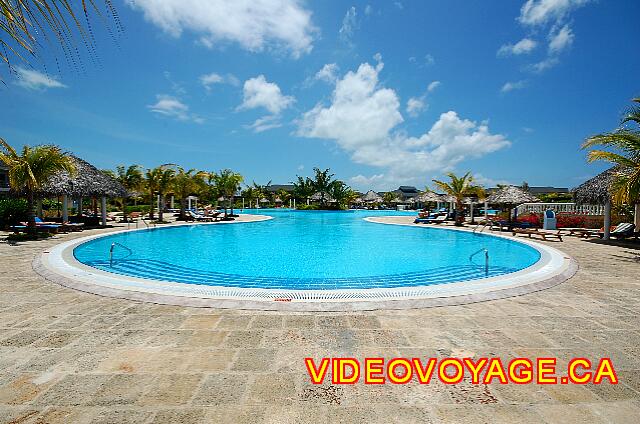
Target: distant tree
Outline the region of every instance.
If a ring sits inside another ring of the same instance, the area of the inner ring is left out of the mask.
[[[461,178],[452,173],[448,173],[447,175],[450,179],[449,183],[438,180],[432,180],[437,188],[447,194],[454,197],[456,200],[456,220],[455,224],[459,226],[463,224],[463,202],[465,197],[471,196],[475,195],[479,197],[483,197],[483,191],[482,187],[473,184],[474,180],[470,172],[465,173]]]
[[[123,165],[116,166],[116,172],[109,172],[111,176],[115,178],[127,191],[127,196],[129,196],[132,192],[140,190],[143,184],[144,180],[140,166],[135,164],[127,167]],[[123,215],[123,219],[127,221],[126,201],[126,197],[122,197],[121,200]]]
[[[353,201],[358,195],[346,184],[340,180],[336,180],[331,186],[329,194],[336,202],[338,207],[343,209],[347,208]]]
[[[237,192],[240,188],[241,183],[243,182],[242,174],[236,173],[229,169],[225,169],[217,173],[211,173],[216,190],[217,193],[226,198],[227,204],[231,211],[231,215],[233,215],[233,203]],[[225,219],[227,216],[227,206],[225,206]]]
[[[320,193],[320,201],[321,207],[325,207],[327,200],[327,195],[330,191],[334,182],[334,174],[331,174],[329,169],[322,170],[316,167],[314,170],[315,175],[311,182],[311,186],[315,193]]]
[[[206,173],[192,169],[185,171],[185,169],[178,166],[173,179],[172,190],[175,196],[180,199],[180,207],[179,220],[186,220],[186,209],[187,197],[204,190]]]
[[[521,188],[523,191],[528,192],[529,190],[529,184],[525,181],[523,181],[522,185],[521,183]]]
[[[312,180],[307,177],[297,176],[297,181],[292,182],[293,186],[293,193],[295,198],[306,201],[310,197],[315,193]]]
[[[75,162],[69,154],[61,150],[58,146],[50,145],[43,145],[32,147],[25,145],[19,155],[4,139],[0,138],[0,162],[4,163],[9,169],[8,174],[10,186],[13,190],[26,193],[28,212],[28,231],[34,235],[36,231],[35,214],[35,200],[36,192],[52,177],[60,171],[65,171],[72,175],[76,173]]]
[[[390,205],[396,197],[396,194],[392,192],[385,192],[382,197],[383,199],[383,203],[387,204],[385,205]]]
[[[167,194],[171,191],[173,185],[173,181],[175,176],[175,170],[173,165],[162,165],[158,167],[157,166],[156,183],[157,192],[160,198],[158,214],[158,222],[164,222],[163,218],[165,202],[165,198]]]
[[[155,197],[158,190],[158,184],[161,172],[159,168],[146,169],[144,181],[145,183],[145,188],[149,196],[150,202],[149,219],[154,219],[154,211]]]

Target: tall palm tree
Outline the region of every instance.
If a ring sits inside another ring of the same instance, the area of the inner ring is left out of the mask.
[[[32,147],[25,145],[19,155],[4,139],[0,138],[0,160],[9,168],[8,175],[11,188],[16,191],[26,193],[28,205],[28,231],[34,234],[36,229],[35,218],[35,200],[36,192],[51,178],[60,171],[65,171],[72,175],[76,173],[75,163],[72,157],[57,146],[51,145],[43,145]]]
[[[0,0],[0,61],[6,64],[13,73],[13,58],[20,62],[28,64],[30,58],[38,58],[39,50],[49,52],[53,40],[61,46],[65,57],[70,60],[76,66],[78,53],[77,44],[77,36],[90,53],[94,55],[94,39],[89,18],[90,12],[98,15],[101,21],[105,21],[105,16],[112,19],[115,24],[116,32],[122,32],[122,27],[116,11],[111,0],[82,0],[82,2],[75,2],[68,0]],[[104,3],[106,12],[98,7],[98,3]],[[42,46],[48,46],[42,50],[38,48]]]
[[[336,180],[332,185],[329,194],[336,202],[338,207],[344,209],[348,208],[349,204],[356,198],[356,194],[347,184],[340,180]]]
[[[204,180],[206,173],[192,169],[186,171],[181,167],[177,167],[173,179],[172,188],[175,196],[177,196],[180,200],[180,209],[179,220],[186,220],[186,203],[187,197],[193,194],[201,192],[205,189],[205,184]]]
[[[146,190],[149,195],[150,200],[149,219],[154,219],[154,209],[155,197],[158,190],[158,182],[162,171],[158,168],[151,169],[146,169],[144,181]]]
[[[211,173],[212,178],[218,194],[222,196],[227,200],[227,204],[231,211],[231,215],[233,215],[233,204],[236,192],[240,189],[240,185],[243,181],[243,177],[238,173],[236,173],[229,169],[225,169],[217,173]],[[225,219],[227,216],[227,208],[225,205]]]
[[[110,173],[127,191],[129,193],[140,190],[144,179],[139,165],[133,165],[126,167],[122,165],[116,166],[116,173]],[[126,196],[121,199],[124,220],[127,221],[126,200]]]
[[[167,165],[162,165],[157,168],[157,192],[160,198],[159,204],[158,217],[158,222],[163,222],[163,217],[165,202],[165,197],[167,193],[169,193],[172,187],[175,174],[175,170],[171,166]]]
[[[479,197],[483,195],[483,191],[482,187],[473,184],[474,179],[469,171],[461,177],[459,177],[452,173],[446,174],[450,178],[450,182],[445,182],[438,180],[432,180],[438,189],[455,198],[456,200],[456,212],[455,225],[460,226],[463,222],[463,202],[465,197],[471,196],[475,195]]]
[[[620,204],[635,205],[634,220],[636,227],[640,227],[640,97],[631,100],[635,103],[621,121],[620,126],[612,132],[599,134],[588,138],[582,145],[582,149],[591,149],[588,153],[587,158],[589,162],[604,160],[617,166],[612,185],[613,199],[615,203]],[[600,146],[614,149],[614,151],[592,149],[594,146]]]

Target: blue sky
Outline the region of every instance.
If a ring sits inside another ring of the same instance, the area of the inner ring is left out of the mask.
[[[83,52],[80,70],[63,61],[57,67],[52,54],[45,54],[42,61],[17,68],[17,74],[5,78],[6,86],[0,89],[0,135],[13,145],[55,143],[104,169],[135,162],[149,168],[166,162],[209,171],[230,168],[259,183],[287,183],[299,175],[309,175],[314,167],[330,167],[336,175],[358,189],[392,189],[403,183],[423,187],[444,173],[472,171],[485,186],[503,182],[574,187],[606,166],[586,164],[578,145],[589,135],[614,128],[632,97],[640,96],[640,54],[628,47],[640,39],[640,28],[634,18],[640,15],[639,1],[537,0],[501,2],[437,1],[339,1],[251,0],[198,2],[194,0],[116,0],[116,6],[126,32],[116,41],[95,21],[98,64]]]

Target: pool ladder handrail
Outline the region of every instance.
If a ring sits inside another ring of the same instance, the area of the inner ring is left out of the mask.
[[[122,244],[117,242],[113,242],[110,247],[109,254],[109,266],[112,267],[113,265],[113,256],[114,248],[117,246],[121,247],[128,251],[129,253],[127,257],[132,255],[133,251],[129,248],[126,246]]]
[[[484,248],[480,249],[469,256],[469,260],[472,265],[478,265],[473,262],[474,255],[475,256],[480,253],[484,252],[485,260],[484,268],[485,272],[485,276],[488,276],[489,272],[489,253],[488,249]]]
[[[479,233],[481,233],[485,230],[488,224],[488,222],[486,222],[482,224],[478,223],[475,227],[474,226],[473,233],[481,232]],[[478,232],[478,229],[481,225],[483,225],[482,226]]]

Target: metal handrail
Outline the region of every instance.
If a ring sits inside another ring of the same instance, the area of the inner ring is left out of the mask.
[[[479,232],[481,233],[485,230],[488,223],[489,222],[484,222],[484,224],[481,224],[480,223],[475,226],[473,230],[473,233]],[[482,225],[482,227],[478,232],[478,228]]]
[[[489,270],[489,253],[488,249],[484,248],[483,248],[479,250],[470,255],[469,258],[470,263],[473,265],[480,266],[473,262],[473,257],[478,254],[484,252],[485,260],[484,268],[485,272],[485,276],[488,276]]]
[[[110,247],[109,254],[109,266],[112,267],[113,263],[113,254],[115,246],[118,246],[123,248],[129,252],[129,253],[125,258],[132,255],[133,251],[129,248],[126,246],[122,244],[117,242],[113,242]]]

